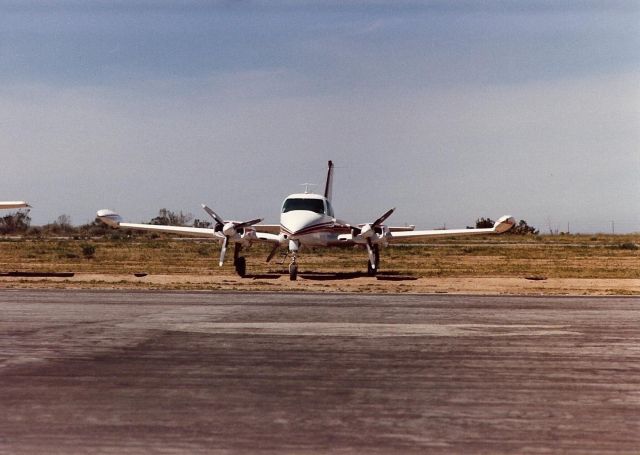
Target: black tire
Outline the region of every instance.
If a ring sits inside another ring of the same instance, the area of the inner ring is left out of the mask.
[[[291,281],[295,281],[297,280],[297,276],[298,270],[297,264],[291,264],[289,267],[289,271],[290,279]]]
[[[237,273],[240,277],[245,277],[246,273],[246,262],[245,257],[240,257],[239,256],[235,263],[235,269]]]
[[[375,268],[373,268],[371,262],[368,261],[367,266],[367,275],[370,276],[375,276],[377,272],[377,267]]]

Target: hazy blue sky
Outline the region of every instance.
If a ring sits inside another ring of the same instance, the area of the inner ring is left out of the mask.
[[[338,215],[352,222],[369,222],[394,205],[393,224],[414,223],[423,228],[468,226],[478,217],[511,214],[543,229],[607,231],[613,219],[618,230],[640,230],[640,1],[386,1],[382,0],[146,1],[4,1],[0,0],[0,143],[2,170],[1,199],[27,199],[33,206],[33,224],[45,224],[66,213],[76,225],[92,220],[97,208],[113,208],[132,221],[148,221],[163,207],[207,218],[198,205],[204,201],[228,218],[263,216],[276,223],[282,199],[308,181],[322,184],[328,158],[337,162],[334,203]]]

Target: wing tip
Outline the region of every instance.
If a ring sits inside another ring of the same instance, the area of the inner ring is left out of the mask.
[[[118,227],[122,220],[119,214],[112,210],[108,209],[100,209],[96,214],[97,218],[104,223],[112,227]]]
[[[500,234],[508,231],[514,227],[516,223],[515,218],[510,215],[506,215],[501,217],[495,222],[494,227],[494,232]]]

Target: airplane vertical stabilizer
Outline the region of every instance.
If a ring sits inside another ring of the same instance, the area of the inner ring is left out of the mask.
[[[333,163],[330,159],[330,161],[328,161],[328,169],[326,182],[325,187],[324,195],[330,202],[332,197],[333,175]]]

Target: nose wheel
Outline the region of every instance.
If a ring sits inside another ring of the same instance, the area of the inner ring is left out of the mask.
[[[297,280],[298,268],[298,264],[294,262],[292,262],[289,266],[289,273],[290,279],[291,281],[295,281]]]

